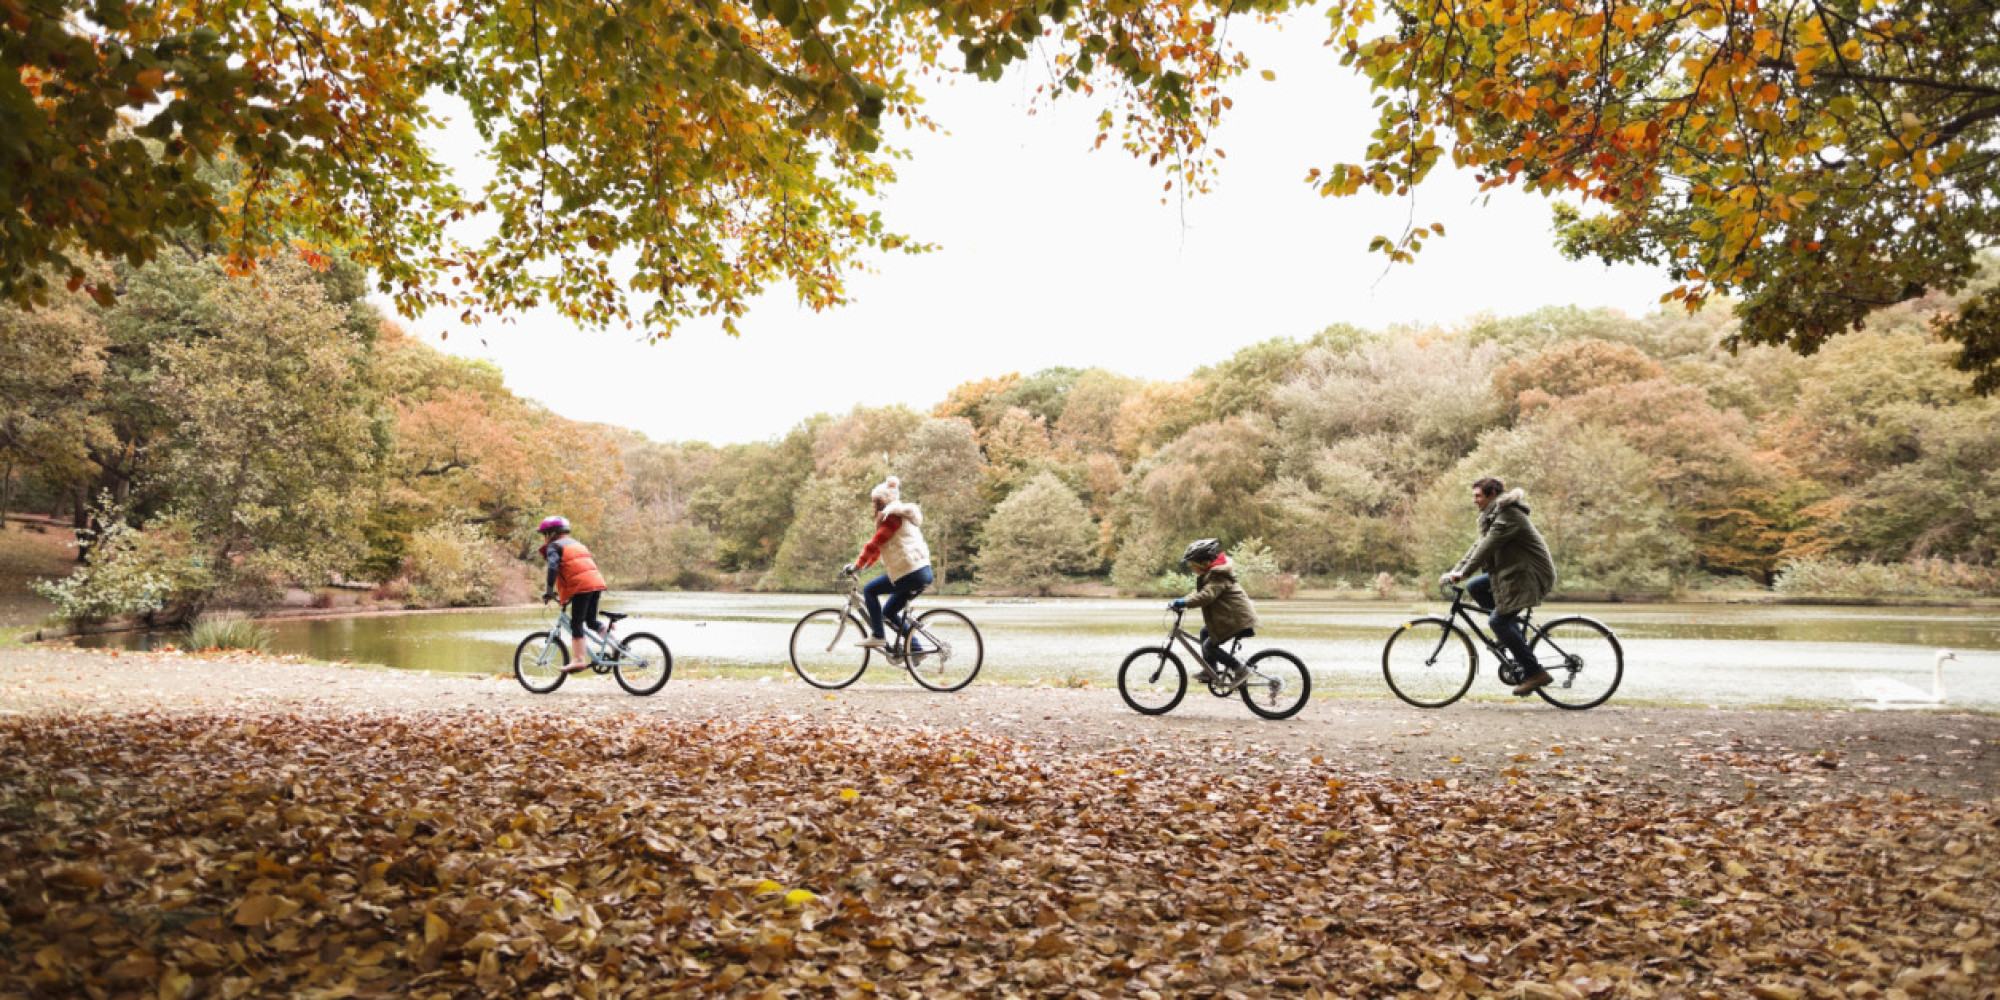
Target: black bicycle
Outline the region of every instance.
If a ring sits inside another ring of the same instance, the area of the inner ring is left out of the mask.
[[[1118,675],[1119,691],[1129,707],[1145,715],[1162,715],[1174,709],[1183,699],[1189,683],[1185,667],[1172,648],[1177,641],[1203,670],[1209,691],[1218,698],[1238,694],[1253,713],[1267,720],[1289,719],[1304,707],[1310,695],[1311,676],[1300,658],[1282,649],[1265,649],[1244,660],[1241,674],[1232,676],[1227,668],[1207,664],[1202,655],[1199,638],[1180,627],[1185,611],[1175,609],[1166,644],[1135,649],[1122,663]],[[1255,633],[1247,630],[1231,641],[1229,652],[1234,657],[1243,639]]]
[[[1407,622],[1391,635],[1383,650],[1383,671],[1390,688],[1401,700],[1420,708],[1442,708],[1461,698],[1471,686],[1479,661],[1468,631],[1499,661],[1498,676],[1509,688],[1522,682],[1524,673],[1493,636],[1482,630],[1473,616],[1464,587],[1446,584],[1454,600],[1446,616],[1428,616]],[[1610,698],[1622,680],[1623,650],[1612,629],[1585,616],[1565,616],[1537,625],[1530,622],[1531,611],[1522,615],[1522,627],[1536,661],[1555,678],[1535,692],[1558,709],[1581,710],[1596,707]]]

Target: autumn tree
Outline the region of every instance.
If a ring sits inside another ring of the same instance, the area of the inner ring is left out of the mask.
[[[737,0],[693,5],[657,0],[611,5],[563,0],[504,0],[498,3],[148,4],[66,0],[8,0],[0,56],[0,167],[0,295],[18,304],[46,304],[55,286],[86,286],[108,303],[116,288],[89,275],[93,256],[143,263],[181,232],[222,239],[241,268],[298,235],[351,251],[406,313],[437,306],[506,312],[546,305],[581,323],[640,321],[661,335],[693,316],[716,316],[729,330],[757,294],[782,281],[815,310],[845,300],[844,270],[862,252],[916,248],[862,202],[894,177],[882,137],[889,122],[922,124],[920,85],[951,69],[991,80],[1039,42],[1061,91],[1097,92],[1113,128],[1132,146],[1195,151],[1224,106],[1213,85],[1242,66],[1213,24],[1225,12],[1257,5],[1074,3],[1067,0],[864,2]],[[456,189],[427,139],[439,93],[462,100],[492,162],[492,178],[477,193]],[[483,237],[460,241],[448,226],[479,214],[492,219]],[[1175,158],[1197,183],[1202,156]]]
[[[938,583],[942,585],[972,538],[987,509],[981,494],[983,460],[972,424],[959,418],[925,420],[907,438],[901,451],[892,457],[891,466],[901,478],[903,499],[919,504],[923,512],[923,532],[931,549]]]
[[[1990,0],[1659,0],[1593,5],[1554,0],[1394,0],[1338,4],[1332,12],[1335,43],[1381,95],[1378,127],[1362,161],[1311,172],[1326,195],[1408,194],[1448,157],[1490,189],[1510,185],[1563,200],[1555,211],[1560,244],[1568,255],[1663,266],[1677,283],[1662,299],[1693,307],[1718,296],[1737,297],[1733,344],[1781,343],[1808,354],[1879,309],[1937,290],[1963,290],[1978,274],[1977,254],[2000,234],[2000,21]],[[1955,362],[1986,392],[2000,387],[2000,290],[1988,289],[1938,320],[1940,332],[1960,345]],[[1407,260],[1443,228],[1416,223],[1403,233],[1376,237],[1375,246],[1397,260]]]
[[[1067,577],[1092,570],[1097,567],[1097,532],[1083,503],[1059,477],[1045,471],[997,506],[982,530],[978,577],[984,586],[1046,594]]]

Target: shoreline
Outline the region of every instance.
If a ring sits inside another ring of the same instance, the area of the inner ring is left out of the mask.
[[[1886,608],[2000,610],[2000,598],[1852,598],[1723,591],[1658,595],[1597,592],[1567,594],[1548,600],[1544,606],[1593,605],[1721,605],[1815,608]],[[537,602],[433,608],[386,608],[328,609],[322,608],[218,609],[225,612],[242,613],[255,622],[285,622],[534,610],[544,606]],[[37,644],[88,636],[174,631],[184,626],[123,622],[79,628],[62,625],[23,625],[6,630],[16,643]],[[1429,600],[1429,595],[1382,596],[1364,592],[1302,591],[1289,599],[1265,598],[1266,603],[1281,606],[1313,601],[1364,604],[1398,605]],[[1117,600],[1145,601],[1153,598],[1112,595],[1059,594],[1045,597],[1003,594],[952,595],[954,599],[1030,604]],[[826,595],[813,591],[695,590],[611,588],[609,592],[654,595],[722,594],[779,597]]]

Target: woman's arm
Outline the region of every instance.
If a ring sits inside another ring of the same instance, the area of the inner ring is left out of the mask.
[[[865,568],[871,565],[879,558],[881,549],[900,527],[902,522],[900,516],[892,515],[883,520],[872,537],[864,546],[855,562],[855,569]]]

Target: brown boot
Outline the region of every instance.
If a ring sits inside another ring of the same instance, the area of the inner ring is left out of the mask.
[[[1527,677],[1511,690],[1515,696],[1526,696],[1532,694],[1540,688],[1553,682],[1553,677],[1544,669],[1538,669]]]

